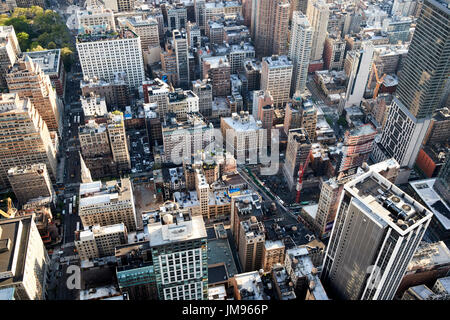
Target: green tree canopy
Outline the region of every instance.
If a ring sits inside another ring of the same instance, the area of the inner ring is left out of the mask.
[[[65,22],[59,14],[52,10],[44,10],[40,7],[36,6],[29,8],[16,8],[9,18],[7,15],[0,15],[0,25],[12,25],[18,38],[19,44],[22,51],[35,51],[49,49],[62,48],[62,58],[66,68],[70,68],[73,60],[73,53],[74,49],[71,40],[71,36]]]
[[[30,46],[29,39],[29,34],[25,32],[21,32],[16,35],[19,43],[19,45],[21,48],[25,48]]]

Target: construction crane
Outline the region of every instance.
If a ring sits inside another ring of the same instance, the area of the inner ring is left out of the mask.
[[[373,95],[373,99],[375,99],[377,97],[379,89],[380,89],[382,82],[383,84],[384,79],[386,76],[386,74],[382,74],[384,75],[380,78],[379,78],[377,69],[375,63],[372,63],[372,67],[373,67],[376,79],[376,83],[377,83],[375,87]]]
[[[8,197],[8,198],[1,200],[0,201],[1,202],[7,202],[7,212],[4,211],[0,209],[0,214],[4,217],[8,219],[10,218],[14,218],[17,212],[17,209],[13,206],[11,198]]]
[[[300,202],[300,197],[302,186],[303,177],[304,173],[306,170],[309,163],[309,160],[311,156],[312,151],[310,150],[308,155],[303,165],[304,166],[300,165],[298,175],[299,177],[296,189],[297,189],[296,199],[295,202],[298,203]]]

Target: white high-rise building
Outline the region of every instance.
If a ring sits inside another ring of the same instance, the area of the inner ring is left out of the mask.
[[[154,268],[155,277],[159,298],[162,300],[206,300],[208,296],[208,283],[207,236],[205,227],[202,216],[192,216],[189,209],[180,209],[178,205],[172,202],[166,202],[160,210],[150,213],[148,227],[147,225]]]
[[[293,12],[292,22],[291,37],[289,55],[290,60],[293,62],[293,71],[291,89],[291,97],[295,92],[303,93],[306,86],[308,72],[308,68],[310,60],[312,43],[312,29],[305,15],[298,11]]]
[[[290,89],[293,70],[293,65],[287,56],[275,56],[263,58],[262,64],[261,83],[261,90],[269,91],[273,98],[273,103],[275,107],[284,107],[290,98]]]
[[[364,94],[366,88],[369,75],[372,68],[372,65],[374,53],[374,47],[371,42],[364,42],[360,51],[355,52],[355,57],[352,62],[351,71],[347,88],[346,96],[345,107],[349,107],[355,105],[359,106],[363,98]]]
[[[239,116],[237,113],[232,113],[232,117],[222,117],[220,125],[222,134],[227,150],[237,159],[245,161],[246,159],[250,159],[260,153],[264,145],[263,141],[267,141],[264,135],[264,130],[262,127],[262,122],[256,119],[247,112]]]
[[[106,32],[99,34],[82,34],[78,35],[76,45],[84,78],[93,78],[102,79],[108,82],[112,82],[117,72],[126,72],[126,84],[132,88],[137,88],[141,86],[145,77],[140,38],[133,32],[129,30],[122,30],[117,33],[111,32]]]
[[[338,211],[323,263],[322,280],[332,298],[350,300],[392,300],[405,273],[406,269],[432,218],[432,213],[372,168],[346,184],[340,198]]]

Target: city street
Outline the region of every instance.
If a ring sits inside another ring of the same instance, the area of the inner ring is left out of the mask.
[[[251,188],[255,190],[260,194],[264,201],[276,202],[277,210],[278,214],[272,218],[276,219],[277,218],[284,218],[289,223],[297,223],[297,218],[294,213],[289,210],[276,198],[274,194],[271,194],[272,197],[270,197],[267,191],[263,188],[259,187],[247,173],[244,167],[240,167],[238,166],[237,170],[241,175],[247,182]],[[274,200],[271,198],[274,197]]]
[[[73,300],[79,298],[79,290],[69,290],[66,285],[67,277],[71,275],[66,272],[69,265],[79,265],[79,259],[75,251],[74,240],[74,234],[79,222],[81,226],[81,221],[78,215],[77,204],[78,199],[74,200],[74,196],[78,198],[80,179],[81,179],[80,166],[78,131],[78,125],[84,121],[84,116],[79,101],[80,92],[79,83],[79,76],[73,76],[81,72],[79,66],[76,61],[73,66],[72,71],[67,73],[66,79],[65,106],[63,120],[64,127],[60,147],[60,156],[65,158],[64,165],[64,178],[63,182],[64,192],[60,196],[62,201],[64,201],[62,220],[62,243],[61,247],[55,247],[51,259],[51,273],[48,290],[49,299],[64,300]]]

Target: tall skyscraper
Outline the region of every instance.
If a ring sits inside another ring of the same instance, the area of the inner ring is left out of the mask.
[[[0,274],[1,278],[0,285],[0,290],[8,288],[14,288],[14,300],[46,300],[46,292],[47,272],[50,262],[50,260],[41,238],[33,216],[28,215],[22,217],[0,220],[0,262]]]
[[[240,223],[240,227],[239,252],[239,257],[242,264],[242,268],[244,272],[248,272],[260,269],[262,265],[262,261],[265,239],[265,231],[263,223],[258,221],[255,216],[251,216],[248,220],[245,220]]]
[[[175,203],[166,203],[165,206],[160,208],[149,220],[148,229],[153,263],[159,299],[164,300],[207,300],[208,276],[207,243],[207,235],[202,216],[191,216],[190,209],[179,209]]]
[[[291,38],[289,52],[289,57],[293,64],[293,71],[290,95],[292,95],[297,92],[301,95],[305,90],[308,72],[308,68],[311,54],[312,38],[312,29],[305,15],[304,15],[299,11],[294,11],[292,21]]]
[[[345,107],[349,107],[353,105],[359,106],[363,98],[367,85],[367,83],[372,66],[373,59],[374,47],[370,41],[367,41],[362,44],[361,50],[354,53],[354,58],[352,62],[349,80],[346,94]],[[340,111],[342,112],[342,106]]]
[[[205,27],[207,23],[207,21],[205,21],[205,0],[194,0],[195,20],[201,30],[205,31]]]
[[[42,163],[36,163],[34,164],[14,167],[8,170],[8,179],[16,197],[22,205],[28,202],[29,200],[41,197],[46,197],[55,198],[55,193],[47,169],[46,165]]]
[[[178,82],[178,86],[187,89],[189,85],[189,67],[188,48],[188,44],[185,32],[182,33],[178,30],[174,30],[172,34],[173,34],[173,45],[175,50],[176,58],[177,70]]]
[[[220,96],[226,96],[230,95],[231,87],[230,77],[231,71],[231,67],[229,62],[226,56],[216,56],[212,57],[202,58],[202,69],[203,73],[202,75],[204,79],[208,78],[211,80],[212,92],[213,97]]]
[[[89,120],[85,125],[79,126],[78,136],[80,143],[81,153],[86,166],[88,167],[91,173],[94,178],[99,178],[112,175],[117,173],[117,167],[113,159],[108,135],[107,124],[105,123],[98,123],[94,120]]]
[[[293,0],[291,1],[290,12],[290,18],[291,20],[295,11],[299,11],[303,13],[304,14],[306,14],[308,3],[310,1],[306,0]]]
[[[315,232],[319,234],[320,237],[328,237],[332,229],[338,207],[341,194],[345,184],[364,172],[364,170],[359,169],[343,174],[339,174],[339,176],[323,182],[318,203],[318,209],[312,226]],[[400,168],[395,159],[390,159],[370,166],[373,170],[380,174],[391,182],[395,182]]]
[[[114,111],[108,114],[108,135],[113,159],[117,166],[118,170],[126,170],[131,169],[131,163],[130,156],[128,150],[127,136],[125,130],[125,125],[123,115],[123,113],[119,111]]]
[[[327,30],[330,12],[329,11],[329,5],[322,0],[308,0],[306,15],[308,19],[313,30],[312,38],[311,61],[319,60],[323,58],[322,57]]]
[[[99,34],[94,33],[90,34],[85,33],[77,35],[76,45],[83,74],[88,79],[95,78],[104,80],[108,82],[112,82],[118,72],[126,72],[126,84],[132,88],[139,88],[144,80],[144,69],[140,37],[130,30],[123,29],[118,32],[106,31]]]
[[[0,26],[0,88],[7,88],[6,80],[5,77],[10,66],[14,65],[18,57],[21,52],[15,32],[13,26]]]
[[[50,177],[54,179],[56,176],[57,163],[56,158],[56,151],[46,124],[41,117],[39,112],[35,108],[30,99],[20,99],[18,94],[12,93],[0,95],[0,98],[0,182],[0,187],[8,187],[9,183],[7,173],[9,169],[16,166],[29,165],[36,163],[45,163],[49,171]]]
[[[255,2],[255,11],[253,14],[255,19],[252,21],[255,23],[254,34],[252,33],[256,46],[255,45],[256,56],[261,58],[262,57],[270,56],[274,54],[279,55],[286,55],[288,51],[288,34],[289,12],[289,7],[290,5],[288,0],[260,0]]]
[[[308,137],[306,130],[303,128],[289,130],[288,141],[287,145],[285,162],[283,166],[283,173],[285,177],[288,184],[289,189],[292,190],[296,184],[298,180],[299,167],[306,165],[305,164],[308,160],[311,147],[311,143]]]
[[[353,300],[389,300],[393,298],[409,263],[425,232],[432,218],[432,213],[373,169],[369,170],[346,184],[340,199],[338,211],[323,263],[322,280],[331,296],[338,299]]]
[[[251,24],[252,10],[252,6],[253,0],[243,0],[242,3],[242,14],[244,18],[244,24],[248,27],[250,28]]]
[[[287,56],[278,56],[274,55],[274,56],[264,58],[262,63],[261,84],[261,90],[265,91],[269,91],[273,98],[273,103],[275,107],[283,107],[289,101],[290,95],[290,89],[293,70],[293,65]]]
[[[409,49],[407,57],[403,65],[396,94],[399,101],[418,119],[430,116],[438,106],[447,80],[450,75],[450,31],[449,27],[450,23],[450,12],[448,0],[425,0]]]
[[[240,116],[236,113],[232,113],[232,117],[222,117],[220,126],[224,142],[228,151],[237,159],[241,159],[244,161],[252,156],[259,154],[264,146],[264,131],[262,128],[262,123],[251,115],[248,115],[248,112],[242,112]]]
[[[52,131],[62,130],[60,123],[60,107],[56,97],[56,94],[52,86],[49,76],[44,73],[38,64],[33,61],[29,56],[25,56],[18,60],[15,65],[10,68],[6,76],[6,81],[8,85],[9,92],[18,94],[21,99],[29,98],[36,109],[42,118],[46,123],[49,130]]]
[[[274,109],[272,104],[268,104],[261,106],[261,107],[258,113],[259,119],[260,120],[262,124],[262,128],[265,129],[264,134],[266,136],[267,144],[269,147],[271,144],[271,130],[273,125],[274,113]]]
[[[394,157],[402,167],[412,168],[414,164],[431,121],[431,116],[438,106],[443,93],[446,81],[450,75],[450,21],[450,10],[448,0],[425,0],[423,4],[411,44],[399,78],[399,84],[394,97],[382,135],[381,140],[374,149],[372,156],[377,162],[387,157]]]

